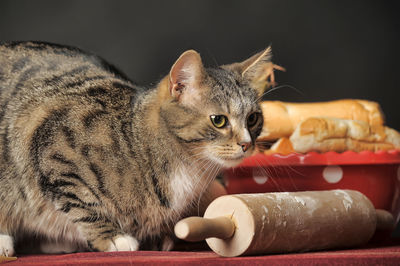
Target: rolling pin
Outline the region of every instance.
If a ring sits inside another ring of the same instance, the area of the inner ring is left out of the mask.
[[[178,222],[174,229],[176,236],[181,239],[189,241],[200,241],[205,239],[210,248],[219,255],[227,257],[246,255],[281,253],[352,247],[367,243],[377,229],[394,229],[394,218],[389,212],[382,210],[376,210],[368,198],[359,192],[351,190],[331,190],[326,191],[289,192],[256,194],[241,194],[221,196],[212,202],[205,211],[204,218],[198,217],[189,217]]]

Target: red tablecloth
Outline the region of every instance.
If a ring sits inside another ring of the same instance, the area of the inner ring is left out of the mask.
[[[331,265],[341,265],[345,264],[358,265],[400,265],[400,240],[392,243],[381,246],[371,246],[359,249],[340,250],[302,253],[292,254],[284,254],[227,258],[220,257],[216,254],[210,251],[190,252],[173,251],[167,252],[143,251],[132,252],[88,253],[80,253],[61,255],[28,255],[19,257],[16,261],[11,262],[7,262],[7,265],[108,265],[135,265],[139,264],[158,265],[178,265],[182,264],[193,265],[271,265],[314,265],[318,264]]]

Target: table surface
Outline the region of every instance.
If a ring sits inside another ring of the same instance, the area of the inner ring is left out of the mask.
[[[353,264],[360,265],[400,265],[400,237],[388,242],[369,245],[365,247],[356,249],[337,250],[288,254],[281,254],[227,258],[221,257],[210,251],[171,251],[167,252],[153,251],[119,252],[95,252],[54,255],[25,255],[20,257],[15,261],[7,262],[6,265],[113,265],[146,265],[179,265],[183,264],[198,265],[265,265],[269,264],[278,265],[319,265],[323,264],[336,265]]]

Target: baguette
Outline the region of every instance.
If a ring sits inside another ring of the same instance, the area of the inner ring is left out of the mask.
[[[290,137],[299,123],[308,118],[322,115],[328,117],[333,117],[337,118],[363,121],[372,126],[382,126],[384,123],[384,116],[378,103],[364,100],[357,100],[346,99],[334,101],[311,103],[291,103],[276,101],[265,101],[261,103],[264,120],[264,125],[261,133],[258,139],[263,141],[276,140],[285,137]]]
[[[362,121],[341,119],[325,117],[314,117],[305,120],[299,124],[294,132],[289,139],[294,151],[304,153],[311,151],[324,152],[332,151],[341,152],[349,150],[357,152],[368,150],[372,151],[385,150],[400,148],[400,135],[396,130],[380,125],[370,125],[366,122]]]

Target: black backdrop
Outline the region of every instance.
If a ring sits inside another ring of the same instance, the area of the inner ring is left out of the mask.
[[[398,9],[394,1],[288,1],[284,0],[268,1],[136,1],[41,1],[1,0],[0,5],[0,40],[40,40],[72,45],[97,53],[120,68],[136,82],[146,84],[155,83],[163,76],[180,53],[189,48],[198,49],[207,65],[222,64],[242,60],[272,43],[275,62],[288,68],[286,73],[276,73],[279,85],[286,85],[268,95],[266,99],[276,99],[288,101],[320,101],[344,98],[360,98],[378,101],[382,106],[388,125],[400,130],[400,123],[398,74],[400,70],[399,62],[400,33]]]

